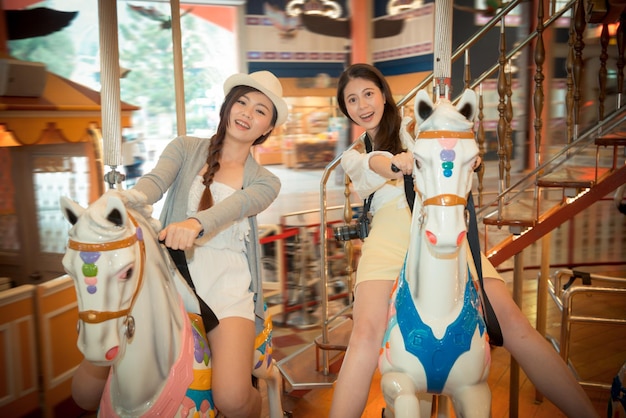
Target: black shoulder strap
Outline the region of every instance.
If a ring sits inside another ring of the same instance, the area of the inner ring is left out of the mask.
[[[366,200],[365,198],[364,200],[363,211],[361,216],[366,217],[369,211],[371,203],[374,193],[371,193]],[[364,135],[364,141],[366,149],[366,153],[370,153],[373,149],[371,141],[368,134],[366,132]]]
[[[363,140],[366,148],[366,152],[368,153],[372,151],[372,146],[371,141],[368,134],[366,133],[364,134],[364,138]]]
[[[189,271],[184,250],[176,250],[166,247],[177,268],[195,294],[199,304],[201,312],[200,313],[204,324],[205,330],[207,333],[218,325],[219,321],[215,314],[202,298],[198,296]]]
[[[480,248],[478,229],[476,215],[472,194],[470,191],[467,201],[468,202],[466,208],[469,213],[469,221],[467,237],[474,262],[479,279],[481,289],[485,319],[491,345],[499,346],[503,346],[503,337],[499,323],[491,304],[484,289]]]
[[[406,175],[405,173],[404,178],[404,186],[406,199],[409,206],[412,209],[414,205],[415,195],[414,183],[413,176],[411,175]]]

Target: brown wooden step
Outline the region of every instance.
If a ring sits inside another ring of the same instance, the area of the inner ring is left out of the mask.
[[[622,132],[617,132],[601,136],[595,139],[595,144],[598,146],[626,146],[626,131],[620,131]]]
[[[576,188],[589,188],[597,184],[598,179],[607,173],[609,169],[603,168],[598,168],[596,173],[596,167],[592,166],[565,166],[554,171],[544,176],[540,177],[537,181],[537,185],[540,187]]]
[[[619,147],[626,146],[626,130],[624,128],[616,132],[598,137],[595,141],[598,150],[600,146],[609,147],[613,147],[613,152],[612,169],[616,169],[618,165],[619,157],[618,153]]]
[[[497,209],[487,215],[483,219],[483,223],[486,225],[502,227],[503,226],[508,226],[513,234],[517,234],[529,228],[534,228],[537,224],[539,219],[563,204],[563,199],[552,196],[542,196],[539,200],[530,198],[521,198],[511,202],[504,206],[499,219]]]
[[[521,199],[503,206],[501,213],[499,215],[497,209],[484,217],[482,222],[486,225],[499,226],[497,227],[508,226],[512,228],[521,230],[533,227],[537,221],[537,211],[536,200],[532,199]]]

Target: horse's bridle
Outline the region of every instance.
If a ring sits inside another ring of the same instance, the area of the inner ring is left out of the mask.
[[[86,243],[80,242],[70,239],[68,242],[68,248],[82,252],[98,252],[109,251],[126,248],[138,242],[140,247],[141,259],[138,280],[128,308],[117,311],[98,311],[92,310],[80,311],[78,314],[80,319],[87,323],[100,323],[109,320],[129,315],[133,307],[140,289],[142,285],[145,260],[145,245],[142,234],[141,229],[134,218],[128,212],[128,217],[136,228],[136,233],[129,237],[116,241],[101,243]]]
[[[466,206],[467,202],[467,199],[461,196],[453,194],[441,194],[434,196],[423,201],[422,204],[424,206],[432,205],[439,206],[453,206],[457,205]]]

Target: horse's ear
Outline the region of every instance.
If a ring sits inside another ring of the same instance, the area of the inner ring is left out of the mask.
[[[60,199],[60,204],[63,215],[70,224],[75,225],[78,219],[85,209],[72,200],[62,195]]]
[[[415,119],[418,125],[425,120],[432,114],[434,106],[431,98],[428,93],[424,90],[419,90],[415,97],[414,108]]]
[[[117,226],[121,226],[126,224],[128,217],[127,211],[122,201],[118,197],[114,196],[110,196],[107,201],[106,218],[107,220]]]
[[[477,98],[476,94],[473,90],[469,89],[465,89],[456,107],[459,112],[467,119],[471,122],[473,122],[476,116],[477,112]]]
[[[402,119],[400,133],[400,138],[405,150],[412,150],[415,140],[414,138],[415,122],[412,118],[406,116]]]

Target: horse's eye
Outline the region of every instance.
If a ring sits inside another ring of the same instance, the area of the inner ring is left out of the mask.
[[[130,267],[129,268],[121,272],[119,276],[117,277],[121,280],[127,280],[132,277],[133,273],[133,269],[134,268]]]
[[[422,165],[419,159],[415,159],[415,165],[418,170],[420,170]]]

